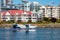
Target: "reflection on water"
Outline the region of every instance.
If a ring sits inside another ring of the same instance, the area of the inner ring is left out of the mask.
[[[32,31],[28,32],[17,30],[19,31],[14,31],[10,29],[0,29],[0,40],[60,40],[60,28],[38,28],[40,29],[36,29],[36,31]]]

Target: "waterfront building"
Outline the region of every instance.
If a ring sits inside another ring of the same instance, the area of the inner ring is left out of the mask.
[[[31,12],[27,11],[25,12],[23,12],[21,16],[21,21],[24,22],[28,22],[30,20],[31,16]]]
[[[41,21],[43,21],[43,13],[44,15],[43,10],[40,10],[36,13],[38,13],[38,17],[36,18],[38,18],[38,22]]]
[[[40,8],[40,10],[41,10],[43,15],[41,16],[45,17],[46,9],[46,7],[42,5]]]
[[[38,15],[36,11],[34,10],[33,9],[31,16],[31,21],[33,22],[37,22],[38,20]]]
[[[46,6],[45,5],[46,9],[45,17],[50,18],[52,18],[53,17],[58,19],[57,7],[53,6]]]
[[[1,13],[2,15],[1,19],[3,20],[1,21],[13,21],[18,22],[16,21],[28,22],[29,18],[30,18],[31,12],[30,11],[26,11],[24,12],[21,10],[9,10]]]
[[[57,14],[58,17],[56,18],[60,19],[60,3],[56,8],[56,12],[58,15]]]
[[[53,6],[46,6],[46,12],[45,17],[52,18],[53,16]]]
[[[41,10],[39,11],[37,13],[34,9],[32,12],[30,11],[16,10],[7,10],[9,11],[4,11],[0,13],[1,15],[0,19],[3,21],[12,21],[19,22],[17,21],[26,22],[30,22],[28,21],[35,22],[39,21],[43,18],[42,14],[43,16],[42,11]],[[41,11],[41,12],[42,13],[38,13],[40,12]]]

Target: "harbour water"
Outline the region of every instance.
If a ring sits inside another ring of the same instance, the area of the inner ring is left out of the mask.
[[[25,32],[27,31],[18,30],[14,32],[12,29],[8,29],[0,28],[0,40],[60,40],[60,28],[40,28],[34,29],[37,31],[33,31]]]

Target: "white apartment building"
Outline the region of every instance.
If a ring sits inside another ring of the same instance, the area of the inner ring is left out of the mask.
[[[50,6],[46,6],[46,10],[45,17],[51,18],[56,16],[56,10],[55,12],[56,8],[57,7]]]
[[[33,22],[37,22],[38,20],[38,13],[34,10],[33,9],[31,16],[31,21]]]
[[[40,10],[36,13],[38,13],[38,18],[37,16],[38,20],[38,21],[42,21],[43,19],[43,10]]]
[[[20,8],[18,9],[25,11],[30,11],[30,8],[31,2],[29,2],[26,0],[22,0],[22,4],[20,4]]]
[[[31,15],[26,12],[23,12],[21,16],[21,21],[24,22],[28,22],[30,20],[28,19],[32,17],[29,16]]]
[[[60,19],[60,6],[59,4],[56,8],[56,12],[58,15],[57,14],[58,17],[56,18]]]
[[[37,12],[39,9],[39,3],[37,2],[32,2],[33,10],[35,10]]]
[[[41,13],[43,13],[43,17],[52,18],[52,17],[56,18],[60,18],[58,17],[59,15],[59,7],[51,6],[42,6],[41,5],[40,10],[44,11]]]
[[[40,9],[41,10],[43,15],[41,16],[45,17],[46,9],[46,7],[45,6],[41,6]]]
[[[32,22],[42,21],[44,16],[45,16],[45,7],[43,6],[41,6],[39,11],[36,11],[35,8],[32,12],[31,10],[32,14],[31,16],[33,16],[31,18]]]

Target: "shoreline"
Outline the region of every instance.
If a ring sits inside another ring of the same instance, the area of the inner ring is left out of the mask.
[[[31,24],[38,27],[36,28],[60,28],[60,23],[49,23],[47,24]],[[0,28],[12,28],[12,24],[0,24]]]

